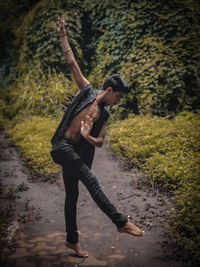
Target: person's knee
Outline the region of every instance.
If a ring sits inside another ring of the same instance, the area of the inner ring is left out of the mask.
[[[85,185],[90,193],[93,194],[97,194],[101,191],[101,187],[96,177],[93,175],[93,177],[92,175],[87,183],[85,183]]]

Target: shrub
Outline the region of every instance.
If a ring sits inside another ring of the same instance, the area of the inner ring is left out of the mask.
[[[176,196],[177,203],[173,209],[170,218],[170,231],[173,237],[180,241],[183,246],[192,253],[195,257],[199,258],[200,245],[199,241],[200,225],[200,211],[199,207],[200,195],[200,184],[199,180],[200,168],[200,119],[199,115],[187,112],[181,114],[172,120],[151,116],[131,116],[123,121],[119,121],[110,125],[108,131],[108,137],[112,150],[121,158],[142,169],[145,176],[146,181],[151,185]]]
[[[133,162],[134,165],[141,166],[144,171],[149,174],[149,181],[154,186],[158,186],[167,189],[173,190],[180,184],[180,180],[185,178],[195,169],[192,163],[196,166],[198,166],[196,160],[196,152],[198,155],[199,139],[199,119],[197,115],[191,115],[189,118],[180,116],[177,117],[173,120],[168,120],[164,118],[145,116],[138,116],[129,118],[123,121],[111,124],[108,131],[109,135],[109,141],[113,150],[121,157]]]
[[[51,145],[50,141],[53,134],[58,123],[57,119],[53,119],[49,117],[32,116],[20,122],[18,120],[17,123],[14,127],[12,121],[8,126],[8,132],[15,144],[20,147],[20,151],[32,168],[33,171],[42,175],[46,175],[49,174],[56,173],[60,170],[59,166],[54,164],[52,159],[50,155]]]
[[[171,219],[171,233],[188,249],[195,255],[199,256],[199,186],[199,117],[191,113],[182,114],[171,121],[165,118],[146,116],[135,117],[130,113],[147,114],[172,117],[183,110],[195,110],[199,108],[199,87],[200,83],[199,68],[199,17],[200,11],[197,1],[176,0],[172,1],[123,0],[117,1],[112,0],[106,1],[94,0],[54,1],[42,0],[37,2],[31,10],[32,1],[26,0],[24,5],[27,11],[26,16],[18,18],[16,25],[12,21],[11,26],[7,26],[12,20],[6,18],[2,23],[4,30],[5,36],[15,37],[14,49],[4,38],[3,44],[8,44],[5,55],[1,57],[8,66],[0,69],[1,72],[9,66],[11,73],[6,84],[10,84],[9,88],[1,93],[2,98],[1,103],[2,124],[6,116],[12,120],[9,126],[9,133],[20,147],[24,156],[32,166],[33,170],[42,174],[58,172],[49,155],[51,137],[55,128],[57,119],[61,117],[60,110],[61,105],[68,105],[76,89],[74,83],[70,81],[69,70],[65,62],[56,28],[56,20],[59,14],[66,18],[69,40],[78,61],[84,74],[90,72],[89,79],[96,88],[100,88],[106,76],[118,72],[131,84],[131,91],[114,110],[109,129],[109,139],[112,149],[122,158],[129,161],[135,166],[142,168],[148,183],[163,190],[173,192],[177,198],[177,204],[173,211]],[[22,9],[23,4],[21,0],[16,4],[22,16],[26,13]],[[119,119],[124,119],[129,116],[127,120],[115,123]],[[13,6],[13,1],[9,1],[7,6]],[[67,78],[63,75],[59,72],[64,72]],[[17,12],[13,12],[15,19]],[[5,3],[0,6],[5,8]],[[8,54],[9,58],[5,60]]]
[[[70,1],[41,0],[27,13],[22,22],[20,27],[16,28],[14,32],[16,37],[15,46],[19,54],[19,58],[16,70],[21,72],[26,71],[27,65],[39,61],[43,71],[49,68],[55,69],[59,72],[62,71],[68,74],[69,70],[64,58],[60,44],[60,39],[56,29],[57,25],[56,23],[57,17],[61,15],[65,17],[70,43],[77,59],[78,59],[81,65],[82,52],[79,44],[81,40],[81,30],[80,15],[77,11],[76,4],[76,0],[73,5]]]
[[[198,109],[200,93],[199,88],[200,83],[199,68],[199,33],[200,29],[199,24],[200,5],[190,0],[190,3],[177,1],[144,1],[140,0],[134,1],[122,1],[118,2],[112,1],[92,1],[90,16],[93,20],[93,27],[97,29],[95,37],[99,36],[96,42],[92,39],[92,45],[96,47],[96,52],[93,58],[93,68],[90,74],[91,78],[94,77],[96,83],[101,87],[100,80],[96,77],[104,78],[114,72],[119,72],[130,84],[131,88],[131,92],[127,98],[122,102],[121,106],[129,111],[121,115],[127,117],[130,110],[132,113],[153,114],[161,116],[173,115],[185,110]]]
[[[41,115],[45,116],[50,115],[56,116],[56,115],[63,106],[67,106],[70,102],[77,89],[76,85],[72,82],[65,78],[62,73],[56,75],[55,71],[50,71],[46,73],[38,66],[35,66],[35,68],[31,68],[26,74],[22,73],[10,86],[7,90],[7,100],[4,95],[5,102],[10,105],[4,111],[8,118],[12,118],[17,115],[21,114],[23,117],[31,114],[34,115]]]
[[[169,232],[173,239],[177,239],[182,246],[193,255],[193,257],[199,260],[200,258],[200,204],[199,206],[200,200],[200,183],[199,179],[200,175],[200,170],[199,166],[200,166],[199,154],[193,154],[193,162],[191,162],[191,169],[194,167],[191,171],[186,178],[181,180],[181,185],[175,193],[177,202],[172,210],[170,217],[170,221]]]

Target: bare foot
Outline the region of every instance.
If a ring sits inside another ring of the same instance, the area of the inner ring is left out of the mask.
[[[86,258],[88,257],[88,253],[82,250],[79,243],[74,244],[70,243],[67,241],[65,244],[65,246],[69,248],[74,250],[79,257]]]
[[[141,230],[133,224],[129,222],[128,222],[125,224],[126,225],[120,228],[117,228],[117,231],[121,233],[126,233],[136,236],[140,236],[140,237],[144,235],[144,231]]]

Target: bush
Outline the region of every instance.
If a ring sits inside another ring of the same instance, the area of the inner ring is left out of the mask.
[[[200,92],[199,57],[200,53],[199,48],[199,34],[200,30],[199,23],[200,5],[190,0],[190,3],[177,1],[149,1],[145,0],[129,1],[122,1],[118,2],[112,1],[92,1],[90,17],[93,19],[93,26],[99,34],[100,37],[95,41],[91,39],[92,45],[96,47],[96,52],[93,58],[93,68],[90,74],[91,80],[93,76],[99,87],[107,75],[118,71],[129,83],[131,87],[131,92],[126,99],[122,102],[121,106],[127,110],[126,114],[120,114],[127,117],[129,113],[154,114],[161,116],[173,116],[183,110],[199,109]],[[95,38],[99,35],[96,32]],[[120,112],[121,108],[116,111]]]
[[[13,126],[13,123],[10,123],[8,129],[7,128],[8,133],[17,146],[19,146],[22,154],[32,168],[33,171],[42,175],[53,174],[51,173],[56,173],[60,170],[59,166],[54,164],[52,159],[50,155],[51,145],[50,141],[52,137],[58,123],[57,119],[53,119],[49,117],[32,116],[22,121],[17,121],[17,124]]]
[[[199,203],[200,199],[200,184],[199,180],[200,170],[200,116],[189,112],[186,112],[181,114],[174,119],[170,120],[163,118],[147,116],[131,116],[124,121],[113,123],[109,126],[108,133],[109,142],[113,151],[121,158],[142,169],[145,176],[145,180],[151,185],[176,196],[178,202],[173,209],[170,219],[170,230],[173,238],[175,238],[196,257],[200,257],[199,253],[200,215]]]
[[[26,71],[27,66],[33,62],[40,62],[42,70],[48,70],[48,68],[55,69],[59,72],[69,73],[69,69],[64,58],[60,44],[60,39],[56,29],[57,27],[56,20],[57,22],[57,17],[61,15],[65,17],[69,39],[71,45],[76,57],[81,65],[82,59],[82,51],[80,47],[81,38],[81,30],[80,15],[77,10],[76,5],[76,0],[73,5],[70,1],[41,0],[30,10],[24,18],[20,26],[14,32],[16,37],[15,46],[19,54],[19,58],[16,70],[21,72]]]
[[[15,23],[11,17],[3,15],[5,21],[1,21],[4,38],[0,50],[7,44],[6,53],[1,57],[4,61],[4,66],[0,68],[0,72],[6,74],[9,68],[11,73],[7,81],[0,83],[5,85],[9,84],[8,89],[1,91],[1,116],[0,123],[5,123],[5,117],[11,119],[8,131],[34,170],[42,174],[58,172],[50,157],[50,141],[56,126],[56,121],[61,118],[60,109],[62,105],[67,106],[76,90],[74,83],[70,81],[69,70],[65,62],[56,28],[56,19],[60,14],[66,18],[68,36],[76,58],[84,74],[90,72],[89,79],[95,88],[100,88],[106,76],[116,72],[120,73],[131,86],[131,91],[114,110],[109,129],[109,140],[114,151],[122,158],[131,162],[135,166],[142,168],[147,182],[153,186],[175,194],[177,202],[172,214],[170,228],[173,236],[180,240],[185,247],[199,258],[199,179],[199,117],[191,113],[183,114],[172,120],[157,117],[145,116],[135,117],[129,114],[152,114],[171,118],[183,110],[195,110],[199,108],[200,87],[199,64],[199,19],[200,9],[197,1],[189,0],[159,1],[135,0],[105,1],[95,0],[53,1],[43,0],[37,2],[32,8],[32,2],[28,0],[24,1],[9,1],[1,5],[9,15],[9,7],[14,10]],[[5,39],[8,35],[12,41],[15,37],[14,47]],[[115,123],[119,119],[124,119],[129,116],[127,120]],[[60,72],[65,73],[66,79]],[[19,9],[19,19],[17,13]]]
[[[111,124],[108,131],[109,135],[109,141],[114,152],[116,152],[119,156],[132,162],[134,165],[142,167],[146,174],[149,173],[149,182],[154,186],[158,186],[164,189],[175,190],[180,183],[181,179],[185,180],[190,173],[193,178],[193,172],[198,165],[198,157],[196,157],[199,152],[199,130],[200,124],[198,115],[193,114],[187,117],[179,116],[172,120],[168,120],[164,118],[145,116],[133,116],[123,121]]]
[[[41,115],[46,116],[50,114],[54,116],[59,113],[59,111],[63,106],[67,106],[70,102],[73,96],[77,90],[77,86],[72,82],[65,78],[62,73],[58,74],[54,71],[50,71],[46,73],[39,66],[30,67],[27,73],[23,73],[17,77],[7,90],[7,92],[4,96],[5,101],[8,105],[4,112],[8,118],[12,118],[17,115],[21,114],[23,117],[31,114],[34,115]]]
[[[172,210],[171,216],[169,217],[170,221],[169,232],[172,238],[178,240],[186,250],[190,252],[193,257],[199,260],[200,258],[200,204],[199,206],[200,200],[200,179],[199,181],[200,174],[200,170],[199,166],[200,166],[199,154],[196,154],[197,158],[193,161],[197,161],[195,163],[191,163],[191,168],[194,167],[193,171],[189,173],[187,179],[181,181],[181,185],[175,193],[177,202]]]
[[[9,69],[17,62],[17,58],[16,56],[17,52],[13,47],[13,42],[15,38],[14,31],[14,29],[18,28],[21,25],[23,18],[28,12],[34,6],[38,0],[33,1],[31,0],[8,0],[6,1],[1,1],[0,4],[0,29],[1,27],[0,36],[1,41],[0,46],[0,56],[1,68],[3,64],[7,72],[9,72]]]

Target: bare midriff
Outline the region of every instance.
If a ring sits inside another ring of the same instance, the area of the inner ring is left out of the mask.
[[[64,135],[65,138],[68,139],[73,140],[71,141],[77,142],[80,140],[81,134],[81,121],[83,121],[85,122],[86,115],[90,116],[92,119],[93,123],[97,121],[99,119],[100,113],[100,108],[98,104],[97,105],[95,101],[93,103],[88,105],[75,116],[71,122]]]

